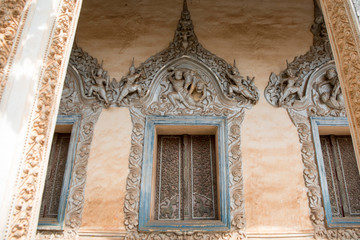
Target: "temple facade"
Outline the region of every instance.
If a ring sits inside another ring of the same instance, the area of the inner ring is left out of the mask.
[[[1,0],[0,9],[0,153],[0,239],[360,239],[360,105],[359,100],[360,52],[360,3],[355,0],[202,1],[190,0],[97,1],[93,0]]]

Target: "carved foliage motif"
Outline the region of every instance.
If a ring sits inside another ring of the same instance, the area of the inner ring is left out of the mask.
[[[228,116],[229,171],[230,175],[231,216],[232,220],[231,222],[232,226],[231,231],[226,233],[207,233],[203,232],[193,233],[182,233],[178,232],[174,233],[143,233],[137,231],[140,193],[140,188],[141,172],[145,122],[146,115],[141,112],[141,109],[134,107],[130,108],[133,125],[129,163],[129,173],[126,186],[126,190],[125,205],[124,209],[125,213],[125,224],[127,231],[126,239],[151,239],[155,238],[164,239],[230,239],[234,238],[239,239],[247,238],[244,232],[245,228],[245,213],[243,187],[242,168],[240,145],[241,124],[244,117],[244,109],[239,109],[238,112],[232,111]],[[163,113],[167,115],[179,115],[170,111]],[[214,114],[200,114],[203,115],[216,115]],[[192,115],[184,113],[180,115]],[[219,112],[220,116],[223,113]]]
[[[39,84],[38,93],[34,107],[31,127],[28,134],[23,165],[17,184],[17,192],[14,201],[14,211],[10,217],[7,235],[9,239],[18,239],[29,238],[33,233],[37,216],[33,213],[39,199],[40,177],[42,172],[41,168],[42,164],[45,160],[49,138],[49,123],[54,111],[57,93],[59,88],[58,77],[64,63],[65,51],[65,47],[71,38],[71,29],[73,17],[76,13],[77,1],[63,1],[57,18],[53,36],[46,61],[45,73]],[[21,9],[16,10],[21,12]]]
[[[325,212],[322,204],[323,202],[320,185],[319,178],[315,156],[315,152],[312,139],[311,128],[309,117],[303,115],[297,111],[292,109],[288,109],[289,115],[297,128],[301,145],[302,145],[301,152],[303,163],[305,168],[303,174],[306,186],[308,190],[308,197],[310,209],[310,217],[314,226],[316,239],[359,239],[360,235],[360,228],[327,228],[325,220]]]
[[[258,91],[253,82],[253,80],[248,77],[245,78],[241,76],[235,65],[233,66],[203,48],[197,40],[187,7],[185,0],[184,6],[173,41],[168,48],[151,57],[138,67],[135,72],[142,75],[135,81],[142,87],[142,91],[147,95],[149,94],[149,88],[156,76],[159,70],[165,66],[170,62],[184,56],[186,56],[201,63],[209,68],[216,76],[219,82],[220,87],[224,94],[232,98],[234,102],[243,107],[250,107],[258,101],[259,96]],[[230,90],[236,88],[237,89],[232,91]]]
[[[268,102],[274,106],[292,107],[305,99],[305,90],[310,73],[314,71],[317,68],[333,59],[329,41],[324,20],[320,10],[321,9],[315,8],[315,21],[311,28],[311,30],[314,36],[313,41],[313,45],[307,53],[303,55],[295,57],[295,59],[290,63],[287,62],[287,68],[278,75],[272,73],[268,85],[265,90],[265,96]]]
[[[259,94],[257,89],[253,82],[254,78],[246,77],[241,76],[235,64],[232,66],[220,58],[203,48],[197,40],[187,7],[185,1],[184,6],[173,41],[168,48],[151,57],[143,63],[137,68],[132,64],[127,75],[118,81],[114,77],[110,82],[110,78],[95,59],[89,56],[79,48],[75,47],[74,53],[70,61],[75,63],[80,74],[84,79],[82,86],[82,94],[89,99],[97,98],[100,104],[106,107],[111,105],[128,106],[136,101],[145,102],[152,93],[148,90],[156,79],[159,71],[167,66],[170,62],[185,56],[193,61],[199,62],[215,74],[217,80],[220,88],[224,95],[238,106],[249,108],[259,100]],[[187,80],[192,80],[196,96],[196,90],[200,90],[201,80],[197,74],[189,69],[169,69],[169,72],[183,71],[183,78]],[[198,99],[191,103],[187,101],[192,101],[193,96],[181,102],[188,108],[192,105],[201,105],[204,99]],[[176,98],[175,94],[164,95],[164,97],[172,96]],[[202,86],[204,95],[207,86]],[[76,60],[80,57],[81,61]],[[84,59],[83,55],[87,55]],[[176,102],[170,101],[174,104]]]
[[[326,116],[345,116],[345,108],[343,95],[340,86],[340,84],[335,67],[334,61],[330,61],[308,73],[304,78],[300,80],[295,77],[292,80],[291,77],[283,79],[272,73],[270,77],[270,83],[265,91],[273,92],[277,91],[277,100],[274,94],[271,101],[269,98],[271,96],[267,94],[267,100],[271,103],[275,98],[277,103],[275,106],[281,106],[288,109],[291,108],[301,112],[302,111],[309,115]],[[275,88],[271,89],[270,84]],[[290,72],[292,70],[286,69]]]
[[[269,83],[265,90],[265,96],[268,102],[274,106],[286,108],[290,117],[294,123],[297,129],[301,146],[301,153],[304,166],[304,170],[303,174],[309,202],[310,210],[310,217],[315,229],[315,235],[316,239],[358,239],[360,236],[360,229],[356,228],[327,228],[325,220],[325,215],[319,179],[319,175],[315,157],[315,151],[312,139],[310,120],[310,116],[346,116],[344,101],[338,78],[329,44],[323,19],[317,7],[315,13],[315,22],[311,29],[314,35],[314,43],[309,52],[299,57],[296,57],[292,63],[288,64],[288,68],[278,75],[271,74]]]
[[[130,109],[133,126],[129,167],[130,171],[127,179],[125,205],[125,224],[127,231],[126,239],[228,239],[233,238],[242,239],[247,237],[244,233],[245,225],[245,217],[243,187],[241,155],[240,150],[240,126],[244,116],[244,108],[249,108],[258,101],[259,95],[252,79],[242,77],[235,66],[232,66],[206,50],[198,43],[185,1],[173,42],[168,48],[147,60],[136,69],[130,71],[129,78],[135,78],[128,87],[141,86],[141,92],[134,88],[130,91],[140,96],[132,101],[130,93],[120,98],[118,104],[130,105]],[[231,231],[225,233],[191,232],[162,233],[158,232],[150,233],[137,232],[139,208],[141,172],[145,122],[146,115],[207,116],[227,116],[228,130],[230,186],[231,206]]]
[[[128,231],[128,238],[152,238],[156,236],[166,239],[183,238],[206,239],[226,239],[232,237],[245,238],[244,230],[245,222],[243,191],[242,168],[240,156],[240,125],[244,116],[244,108],[249,108],[258,101],[259,94],[252,79],[242,77],[235,66],[232,66],[206,50],[198,43],[185,1],[184,7],[174,39],[168,48],[147,60],[136,69],[132,64],[129,74],[119,82],[114,79],[110,82],[110,78],[97,61],[79,48],[74,48],[70,61],[74,68],[69,67],[69,71],[66,77],[59,112],[64,115],[78,113],[82,115],[80,135],[74,164],[65,220],[65,229],[61,231],[38,231],[37,239],[73,239],[77,237],[77,230],[81,223],[81,215],[84,202],[84,189],[87,162],[94,126],[102,107],[113,105],[129,105],[133,124],[132,144],[129,165],[130,170],[126,188],[125,212],[126,216],[125,224]],[[137,232],[139,195],[145,116],[150,114],[187,115],[197,114],[205,116],[220,115],[228,116],[229,132],[229,146],[232,228],[230,233],[153,233],[145,234]],[[10,225],[9,238],[16,239],[25,238],[31,235],[33,220],[36,216],[32,213],[39,190],[40,161],[45,161],[48,142],[49,121],[55,105],[59,72],[62,67],[65,51],[70,33],[70,27],[78,2],[66,0],[62,2],[48,56],[44,77],[41,81],[31,130],[23,170],[19,181],[18,194],[15,200],[15,212],[9,221]],[[171,83],[170,78],[174,78],[177,70],[182,72],[180,81],[184,81],[183,85]],[[190,74],[192,82],[186,87],[185,82]],[[163,92],[154,95],[153,88]],[[147,104],[142,104],[147,100],[152,100]],[[156,89],[156,84],[162,86]],[[190,66],[185,62],[191,62]]]
[[[89,155],[91,143],[95,125],[102,108],[100,106],[97,99],[89,99],[84,95],[81,94],[81,88],[83,87],[84,77],[80,75],[78,70],[70,64],[66,76],[59,109],[59,114],[64,115],[81,115],[80,134],[78,140],[78,144],[71,178],[71,182],[66,211],[65,214],[65,226],[63,231],[53,232],[55,231],[46,231],[40,230],[37,235],[37,239],[72,239],[77,235],[77,231],[80,227],[81,223],[81,216],[85,198],[84,198],[87,162]],[[88,59],[88,55],[84,54],[85,58],[78,58],[77,61]],[[85,70],[83,74],[89,74]],[[72,58],[73,56],[74,50],[72,53]]]
[[[4,89],[7,81],[6,80],[4,72],[5,67],[8,62],[10,58],[10,54],[14,43],[17,31],[22,30],[19,27],[21,16],[22,14],[26,14],[24,10],[25,5],[27,1],[25,0],[12,1],[8,0],[2,0],[0,3],[0,101],[1,101]]]
[[[186,115],[196,114],[211,115],[228,115],[237,107],[241,108],[245,107],[222,91],[221,86],[215,77],[206,67],[187,57],[182,57],[175,61],[171,62],[171,65],[166,67],[158,73],[156,80],[152,84],[149,92],[150,93],[133,105],[141,107],[143,115],[163,115],[167,112],[172,112],[173,114]]]
[[[342,85],[344,93],[344,97],[347,102],[350,126],[353,131],[353,141],[356,146],[355,150],[358,154],[360,150],[360,136],[359,132],[360,126],[360,100],[359,96],[360,88],[360,84],[357,77],[360,75],[360,59],[359,48],[360,44],[359,39],[359,34],[358,30],[354,24],[354,20],[351,14],[350,3],[349,1],[343,1],[335,0],[333,1],[321,1],[323,7],[326,12],[328,26],[332,33],[330,36],[334,45],[335,52],[335,56],[337,56],[339,71],[343,84]],[[354,5],[358,7],[358,3]]]

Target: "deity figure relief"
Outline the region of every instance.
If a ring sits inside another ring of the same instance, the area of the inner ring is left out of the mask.
[[[325,79],[327,79],[318,85],[318,90],[320,94],[320,98],[322,102],[326,104],[328,107],[336,109],[342,109],[345,107],[344,102],[343,96],[341,91],[340,84],[336,71],[334,68],[333,68],[326,70]],[[329,85],[330,87],[331,88],[326,91],[324,91],[320,93],[321,89],[324,85]]]
[[[141,97],[143,96],[143,92],[142,87],[138,84],[135,83],[137,79],[141,76],[141,73],[136,73],[136,70],[134,64],[134,60],[130,68],[129,69],[129,73],[126,77],[121,80],[125,82],[124,86],[116,102],[117,102],[118,106],[124,98],[131,93],[136,92],[138,93],[139,97]]]
[[[171,83],[174,91],[167,94],[168,98],[174,107],[179,107],[179,103],[181,103],[186,107],[192,109],[196,107],[204,107],[204,104],[202,102],[206,97],[206,84],[198,75],[195,71],[187,70],[176,69],[174,70],[169,70],[172,72],[167,76],[167,80]]]
[[[302,79],[298,77],[296,77],[295,72],[291,68],[287,68],[285,73],[288,77],[283,79],[281,82],[281,87],[283,90],[281,94],[281,96],[279,100],[279,105],[284,105],[291,106],[294,102],[296,100],[301,100],[303,96],[301,88],[302,83]],[[285,87],[283,85],[286,83]]]
[[[108,86],[109,78],[106,73],[100,68],[99,68],[96,73],[95,75],[93,70],[91,73],[92,73],[92,79],[91,83],[94,85],[91,85],[88,91],[87,96],[91,97],[89,96],[95,95],[100,101],[104,101],[106,103],[104,104],[109,104],[109,102],[107,98],[106,91]]]
[[[255,101],[259,100],[257,96],[252,94],[252,93],[247,87],[246,81],[244,77],[240,75],[240,73],[236,66],[234,60],[234,65],[231,69],[230,73],[226,71],[226,75],[233,83],[229,85],[228,89],[229,93],[229,97],[234,97],[235,95],[234,93],[240,94],[244,96],[246,98]],[[255,79],[254,78],[250,80],[248,77],[247,81],[251,82]]]

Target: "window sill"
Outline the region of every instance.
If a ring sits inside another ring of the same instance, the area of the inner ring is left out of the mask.
[[[332,217],[328,222],[328,227],[332,228],[345,227],[347,228],[352,227],[360,227],[360,217]]]
[[[185,221],[187,220],[179,221],[174,221],[168,220],[170,221],[158,220],[151,220],[146,224],[139,228],[139,231],[145,231],[149,232],[153,231],[168,232],[175,232],[179,231],[180,232],[205,232],[214,231],[218,232],[229,231],[230,229],[226,224],[219,220],[197,220]]]

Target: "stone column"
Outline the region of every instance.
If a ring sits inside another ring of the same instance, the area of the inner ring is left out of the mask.
[[[0,147],[1,157],[0,180],[0,239],[35,239],[39,211],[47,165],[47,159],[51,142],[52,133],[56,122],[56,117],[64,79],[77,24],[82,0],[44,0],[30,1],[20,0],[14,1],[2,0],[0,4],[1,11],[6,13],[0,19],[1,26],[0,37],[0,84]]]
[[[359,22],[354,9],[358,6],[357,0],[335,0],[320,0],[321,6],[325,20],[328,33],[337,68],[343,95],[345,100],[348,119],[359,169],[360,171],[360,62],[359,45],[360,41],[359,32]]]

